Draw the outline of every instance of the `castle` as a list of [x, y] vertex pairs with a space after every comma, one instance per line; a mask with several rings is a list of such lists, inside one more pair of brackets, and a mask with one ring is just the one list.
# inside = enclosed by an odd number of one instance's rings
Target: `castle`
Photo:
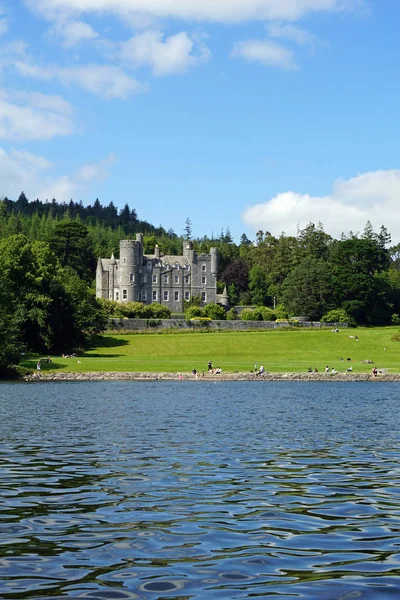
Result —
[[217, 248], [211, 248], [209, 254], [198, 255], [193, 249], [191, 242], [184, 241], [183, 246], [183, 255], [179, 256], [171, 255], [162, 255], [157, 244], [153, 255], [144, 255], [143, 250], [143, 235], [138, 233], [135, 240], [124, 240], [120, 242], [120, 259], [115, 259], [113, 253], [110, 259], [99, 258], [96, 273], [96, 297], [123, 302], [139, 301], [148, 304], [156, 302], [166, 306], [174, 313], [183, 312], [183, 302], [188, 301], [194, 296], [200, 296], [202, 305], [215, 302], [227, 307], [228, 301], [226, 290], [221, 296], [216, 293], [217, 288], [218, 252]]

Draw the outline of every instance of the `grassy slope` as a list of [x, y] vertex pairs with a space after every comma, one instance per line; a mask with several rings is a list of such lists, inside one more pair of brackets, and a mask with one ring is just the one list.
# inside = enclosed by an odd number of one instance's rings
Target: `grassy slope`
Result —
[[[399, 333], [399, 327], [342, 330], [337, 334], [327, 330], [303, 330], [285, 331], [204, 333], [116, 335], [106, 335], [97, 337], [93, 346], [81, 357], [66, 359], [53, 356], [53, 365], [43, 365], [43, 371], [53, 370], [78, 372], [99, 371], [140, 371], [189, 372], [194, 368], [200, 371], [206, 370], [208, 360], [212, 360], [214, 366], [219, 366], [226, 372], [247, 372], [254, 368], [254, 363], [263, 364], [268, 372], [305, 372], [309, 366], [322, 372], [326, 364], [342, 372], [348, 367], [347, 357], [352, 358], [353, 372], [370, 372], [371, 365], [362, 364], [362, 360], [371, 359], [378, 368], [384, 368], [391, 372], [400, 372], [400, 343], [391, 338]], [[25, 366], [36, 368], [36, 358], [24, 361]], [[358, 335], [359, 341], [349, 339], [349, 335]], [[339, 361], [342, 356], [346, 362]]]

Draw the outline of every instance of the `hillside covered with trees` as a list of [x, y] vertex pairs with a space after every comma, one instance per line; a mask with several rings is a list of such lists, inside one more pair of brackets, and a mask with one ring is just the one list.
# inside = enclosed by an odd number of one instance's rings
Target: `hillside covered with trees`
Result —
[[83, 344], [87, 336], [102, 329], [107, 321], [104, 308], [94, 297], [94, 279], [97, 257], [118, 256], [120, 240], [132, 237], [138, 232], [144, 233], [145, 253], [152, 253], [157, 243], [164, 254], [181, 254], [183, 240], [191, 239], [198, 253], [207, 252], [213, 246], [219, 249], [219, 291], [227, 287], [231, 305], [248, 305], [275, 307], [291, 315], [306, 315], [317, 321], [333, 310], [340, 311], [352, 323], [360, 325], [387, 325], [400, 323], [400, 246], [391, 246], [390, 236], [384, 226], [376, 233], [368, 222], [362, 234], [349, 233], [336, 240], [325, 232], [322, 224], [310, 224], [295, 236], [275, 235], [260, 230], [253, 241], [243, 234], [238, 244], [234, 242], [228, 228], [217, 237], [192, 239], [191, 222], [187, 218], [182, 236], [140, 220], [135, 209], [126, 204], [119, 212], [112, 202], [104, 207], [97, 199], [93, 205], [84, 206], [80, 203], [30, 202], [22, 192], [17, 202], [4, 198], [0, 203], [0, 368], [17, 363], [20, 351], [69, 351]]

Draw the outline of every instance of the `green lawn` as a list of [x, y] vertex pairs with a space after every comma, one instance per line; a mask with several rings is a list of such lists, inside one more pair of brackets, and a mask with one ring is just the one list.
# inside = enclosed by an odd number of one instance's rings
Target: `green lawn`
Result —
[[[207, 370], [207, 360], [212, 360], [214, 366], [220, 366], [224, 372], [249, 372], [254, 366], [263, 364], [268, 372], [305, 372], [309, 366], [322, 372], [326, 365], [343, 372], [350, 364], [356, 373], [369, 372], [372, 366], [361, 362], [370, 358], [378, 369], [386, 369], [390, 372], [400, 372], [400, 333], [398, 327], [344, 330], [333, 334], [331, 330], [294, 330], [290, 331], [272, 330], [261, 332], [173, 333], [155, 333], [130, 335], [108, 334], [96, 337], [89, 349], [79, 358], [52, 357], [54, 363], [42, 365], [42, 371], [97, 372], [115, 371], [190, 372], [194, 367], [199, 371]], [[23, 366], [35, 369], [37, 357], [24, 357]], [[359, 340], [349, 339], [350, 335], [358, 336]], [[346, 358], [351, 358], [353, 362], [347, 362]]]

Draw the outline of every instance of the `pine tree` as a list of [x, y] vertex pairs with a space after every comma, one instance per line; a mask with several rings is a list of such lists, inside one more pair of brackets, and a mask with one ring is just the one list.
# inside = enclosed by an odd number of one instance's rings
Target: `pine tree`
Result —
[[188, 241], [190, 241], [192, 238], [192, 223], [189, 217], [187, 217], [185, 221], [184, 235], [184, 239]]

